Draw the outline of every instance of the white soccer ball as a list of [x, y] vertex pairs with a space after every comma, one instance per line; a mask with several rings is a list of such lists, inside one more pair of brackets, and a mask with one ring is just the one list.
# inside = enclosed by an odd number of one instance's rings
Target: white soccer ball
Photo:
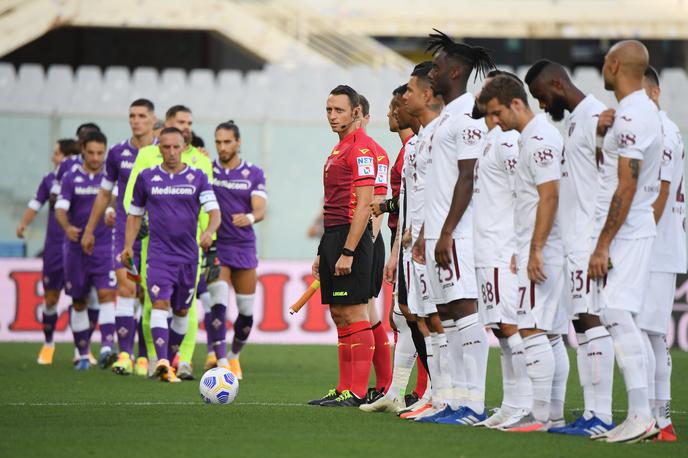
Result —
[[216, 367], [205, 372], [201, 378], [199, 387], [201, 398], [206, 404], [231, 404], [235, 399], [239, 390], [239, 383], [237, 377], [230, 371], [224, 368]]

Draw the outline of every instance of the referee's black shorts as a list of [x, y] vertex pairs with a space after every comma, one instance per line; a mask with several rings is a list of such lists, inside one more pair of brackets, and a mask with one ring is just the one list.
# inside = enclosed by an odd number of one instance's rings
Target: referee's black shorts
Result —
[[385, 263], [385, 246], [381, 231], [374, 241], [372, 263], [372, 272], [370, 298], [374, 297], [377, 298], [382, 288]]
[[335, 276], [335, 266], [342, 252], [351, 225], [345, 224], [325, 228], [318, 251], [320, 258], [319, 271], [322, 303], [330, 305], [354, 305], [367, 303], [370, 296], [372, 272], [373, 247], [372, 236], [370, 229], [365, 230], [354, 252], [352, 270], [349, 275], [341, 276]]

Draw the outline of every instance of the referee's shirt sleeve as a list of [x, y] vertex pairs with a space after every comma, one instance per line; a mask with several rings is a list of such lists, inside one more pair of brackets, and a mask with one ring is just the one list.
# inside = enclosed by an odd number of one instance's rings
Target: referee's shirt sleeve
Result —
[[359, 148], [358, 146], [354, 146], [348, 158], [350, 167], [352, 174], [352, 184], [354, 187], [375, 186], [376, 168], [376, 162], [373, 156], [374, 152], [366, 148]]

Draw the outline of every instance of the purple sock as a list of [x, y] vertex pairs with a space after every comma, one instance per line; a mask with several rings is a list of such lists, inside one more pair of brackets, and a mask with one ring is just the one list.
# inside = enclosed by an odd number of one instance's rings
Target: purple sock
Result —
[[88, 308], [87, 311], [89, 319], [89, 334], [88, 336], [89, 344], [93, 333], [95, 330], [98, 323], [99, 309], [94, 309]]
[[53, 342], [53, 337], [56, 324], [58, 317], [58, 313], [49, 314], [43, 313], [42, 316], [43, 329], [45, 337], [45, 342], [49, 344]]
[[207, 339], [207, 352], [209, 353], [214, 350], [213, 349], [211, 334], [211, 330], [212, 312], [206, 312], [204, 316], [204, 326], [206, 331]]
[[133, 345], [136, 325], [133, 317], [129, 316], [116, 316], [116, 322], [117, 334], [120, 352], [125, 352], [131, 355], [133, 351]]
[[185, 334], [180, 334], [176, 332], [173, 329], [169, 329], [169, 357], [171, 362], [178, 352], [181, 344], [184, 338]]
[[142, 357], [146, 358], [148, 357], [147, 348], [143, 331], [142, 318], [139, 318], [137, 325], [138, 343], [138, 357]]
[[165, 359], [169, 360], [168, 355], [168, 342], [170, 335], [169, 328], [161, 328], [153, 327], [151, 331], [152, 336], [155, 347], [158, 360]]
[[89, 352], [90, 334], [90, 330], [88, 330], [73, 332], [74, 343], [78, 350], [80, 356], [87, 356]]
[[218, 359], [225, 358], [227, 354], [226, 345], [226, 306], [219, 304], [213, 306], [209, 315], [211, 316], [209, 331], [209, 341], [212, 342], [212, 347]]
[[114, 345], [115, 341], [115, 337], [116, 327], [115, 323], [104, 323], [100, 325], [101, 339], [101, 348], [106, 346], [112, 349]]
[[231, 352], [238, 355], [247, 341], [253, 324], [253, 316], [248, 316], [239, 314], [234, 324], [234, 336], [231, 347]]

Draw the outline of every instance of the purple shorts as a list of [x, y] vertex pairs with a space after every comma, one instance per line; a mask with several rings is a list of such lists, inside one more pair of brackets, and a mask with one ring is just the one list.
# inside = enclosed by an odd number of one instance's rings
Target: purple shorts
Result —
[[74, 299], [84, 299], [88, 297], [91, 287], [95, 287], [98, 290], [116, 290], [116, 280], [112, 255], [112, 251], [110, 246], [100, 247], [95, 247], [93, 254], [90, 256], [83, 253], [80, 244], [69, 243], [65, 251], [64, 262], [65, 292]]
[[43, 269], [42, 267], [43, 285], [44, 291], [51, 290], [61, 290], [64, 286], [63, 248], [62, 243], [45, 245], [43, 256]]
[[[125, 239], [125, 227], [116, 224], [114, 234], [114, 266], [115, 270], [126, 268], [121, 262], [121, 252], [123, 251]], [[136, 240], [133, 247], [134, 257], [134, 263], [138, 271], [141, 271], [140, 261], [141, 245], [141, 240]]]
[[149, 296], [153, 302], [157, 300], [168, 300], [173, 310], [179, 310], [188, 309], [191, 305], [195, 294], [196, 286], [197, 264], [155, 264], [149, 262], [147, 266], [147, 278], [146, 280]]
[[233, 269], [256, 269], [258, 265], [256, 246], [253, 244], [243, 244], [217, 240], [217, 255], [221, 265]]
[[207, 292], [207, 286], [206, 282], [205, 275], [201, 274], [199, 280], [197, 288], [197, 296], [199, 296]]

